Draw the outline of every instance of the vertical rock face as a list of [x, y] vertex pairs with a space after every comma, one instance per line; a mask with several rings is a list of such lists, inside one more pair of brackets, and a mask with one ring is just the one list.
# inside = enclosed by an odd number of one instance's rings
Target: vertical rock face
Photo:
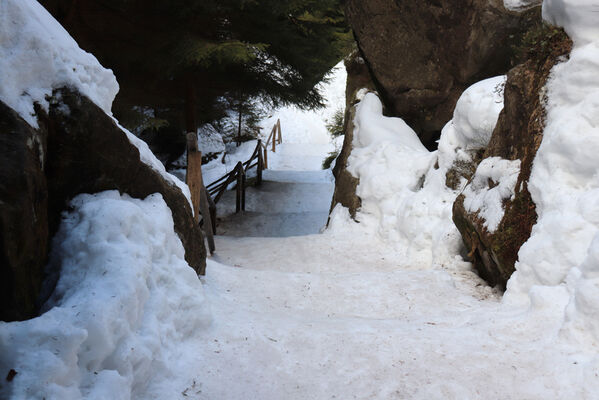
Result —
[[25, 319], [35, 314], [37, 307], [36, 300], [41, 287], [41, 280], [48, 250], [47, 182], [43, 169], [46, 152], [46, 133], [42, 130], [37, 131], [32, 128], [4, 103], [0, 102], [0, 320], [8, 321]]
[[570, 53], [572, 43], [562, 30], [554, 30], [548, 38], [543, 38], [542, 47], [531, 52], [532, 59], [510, 70], [505, 88], [505, 107], [501, 114], [483, 158], [498, 157], [508, 160], [520, 160], [520, 171], [515, 187], [514, 197], [503, 201], [504, 214], [503, 218], [493, 233], [484, 226], [485, 220], [476, 212], [469, 212], [464, 205], [465, 195], [458, 196], [453, 208], [453, 219], [462, 236], [474, 264], [480, 275], [491, 284], [504, 286], [514, 271], [514, 267], [520, 247], [529, 238], [537, 217], [534, 204], [527, 188], [533, 161], [542, 139], [545, 115], [543, 89], [553, 66], [564, 56]]
[[356, 194], [356, 188], [359, 182], [353, 175], [347, 171], [347, 160], [351, 153], [352, 148], [354, 125], [353, 121], [354, 117], [354, 107], [358, 100], [357, 98], [358, 92], [362, 89], [367, 89], [374, 90], [374, 86], [371, 80], [368, 69], [363, 59], [358, 52], [354, 52], [345, 61], [345, 66], [348, 74], [346, 88], [346, 106], [344, 120], [344, 140], [342, 150], [337, 158], [333, 169], [333, 173], [335, 177], [335, 189], [331, 206], [331, 211], [338, 203], [348, 208], [351, 216], [355, 217], [356, 212], [361, 204], [361, 200]]
[[456, 103], [461, 93], [471, 84], [484, 78], [504, 74], [509, 68], [512, 45], [519, 42], [523, 33], [532, 22], [540, 19], [540, 7], [520, 13], [505, 10], [502, 0], [474, 0], [467, 2], [455, 0], [440, 0], [425, 2], [414, 0], [348, 0], [346, 4], [346, 15], [355, 35], [359, 48], [367, 63], [378, 90], [386, 105], [388, 113], [402, 118], [418, 132], [424, 144], [431, 148], [445, 123], [450, 120]]
[[153, 193], [160, 193], [171, 210], [175, 229], [185, 248], [185, 259], [196, 272], [204, 274], [206, 253], [202, 232], [194, 220], [190, 205], [181, 190], [166, 180], [163, 176], [141, 161], [139, 151], [110, 117], [86, 97], [69, 89], [56, 90], [47, 113], [38, 111], [40, 130], [34, 130], [10, 108], [0, 102], [0, 262], [0, 287], [1, 291], [0, 319], [5, 321], [22, 320], [35, 316], [39, 308], [40, 293], [50, 240], [58, 228], [62, 212], [72, 198], [81, 193], [92, 193], [116, 189], [133, 197], [142, 199]]

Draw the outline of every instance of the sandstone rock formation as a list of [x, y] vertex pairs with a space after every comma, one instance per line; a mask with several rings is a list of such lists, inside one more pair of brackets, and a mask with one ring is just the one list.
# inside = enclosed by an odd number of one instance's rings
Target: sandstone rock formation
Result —
[[521, 160], [521, 168], [515, 188], [515, 197], [504, 201], [504, 216], [494, 233], [489, 232], [483, 225], [484, 221], [477, 212], [468, 212], [464, 205], [464, 195], [458, 196], [453, 208], [453, 219], [462, 236], [471, 258], [480, 275], [491, 284], [504, 286], [514, 271], [514, 267], [520, 247], [529, 237], [537, 218], [535, 206], [527, 187], [534, 158], [542, 139], [545, 116], [543, 90], [551, 69], [559, 60], [570, 52], [572, 43], [562, 30], [550, 28], [548, 33], [539, 36], [540, 40], [531, 42], [530, 59], [509, 71], [505, 91], [505, 105], [489, 143], [482, 158], [499, 157], [509, 160]]
[[351, 216], [355, 217], [356, 212], [361, 204], [360, 198], [356, 194], [356, 188], [359, 182], [352, 174], [347, 171], [347, 160], [351, 153], [352, 148], [354, 125], [353, 121], [354, 117], [354, 106], [358, 103], [357, 93], [362, 89], [374, 90], [374, 86], [370, 78], [369, 72], [365, 62], [358, 52], [354, 52], [344, 62], [348, 74], [346, 88], [346, 106], [344, 118], [344, 140], [342, 150], [337, 158], [333, 169], [333, 173], [335, 177], [335, 189], [331, 206], [331, 211], [338, 203], [348, 208]]
[[40, 129], [34, 130], [8, 107], [0, 103], [0, 140], [2, 144], [0, 180], [0, 255], [2, 262], [0, 277], [2, 292], [0, 320], [21, 320], [35, 316], [39, 306], [39, 295], [48, 254], [48, 244], [59, 225], [62, 211], [67, 207], [69, 200], [81, 193], [92, 193], [115, 189], [136, 198], [144, 198], [153, 193], [161, 193], [172, 212], [175, 230], [183, 243], [186, 261], [200, 274], [204, 274], [206, 253], [202, 232], [194, 222], [192, 211], [186, 198], [178, 187], [167, 181], [162, 175], [140, 160], [140, 153], [114, 121], [89, 99], [69, 89], [55, 90], [48, 113], [38, 109]]
[[377, 89], [386, 106], [388, 114], [402, 118], [419, 134], [426, 147], [433, 148], [440, 131], [451, 118], [454, 107], [460, 95], [470, 84], [488, 77], [504, 74], [510, 68], [511, 46], [519, 42], [522, 34], [532, 22], [540, 20], [539, 7], [520, 13], [504, 9], [503, 0], [475, 0], [467, 2], [452, 0], [440, 0], [425, 2], [414, 0], [348, 0], [346, 4], [346, 15], [355, 35], [360, 50], [368, 65]]

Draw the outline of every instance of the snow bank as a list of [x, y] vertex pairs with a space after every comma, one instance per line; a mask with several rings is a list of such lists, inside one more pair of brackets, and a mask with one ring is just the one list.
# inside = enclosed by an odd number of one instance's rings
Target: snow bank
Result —
[[[499, 93], [506, 77], [497, 77], [475, 84], [462, 95], [452, 121], [443, 130], [438, 151], [430, 152], [423, 146], [416, 134], [402, 119], [383, 116], [382, 104], [375, 94], [367, 93], [356, 108], [353, 150], [348, 160], [348, 171], [360, 180], [356, 192], [362, 200], [362, 206], [357, 215], [361, 227], [395, 243], [398, 250], [403, 252], [407, 265], [428, 267], [432, 265], [456, 264], [462, 240], [452, 221], [452, 205], [460, 190], [449, 189], [445, 184], [447, 172], [457, 158], [470, 159], [468, 151], [486, 145], [504, 103]], [[336, 210], [331, 215], [331, 230], [347, 229], [347, 213]]]
[[0, 100], [12, 108], [33, 127], [38, 128], [33, 105], [37, 102], [47, 111], [49, 104], [45, 97], [51, 95], [53, 89], [65, 86], [73, 87], [89, 98], [111, 116], [111, 106], [119, 88], [112, 71], [103, 68], [94, 56], [80, 49], [76, 42], [44, 8], [36, 0], [2, 0], [0, 4]]
[[504, 209], [503, 204], [505, 200], [512, 199], [515, 194], [515, 188], [520, 171], [520, 160], [506, 160], [499, 157], [490, 157], [482, 161], [479, 165], [470, 183], [465, 188], [463, 192], [464, 196], [464, 205], [467, 211], [473, 213], [477, 213], [484, 220], [483, 224], [491, 234], [496, 230], [504, 215]]
[[18, 373], [11, 383], [4, 382], [0, 387], [0, 398], [95, 399], [128, 399], [143, 391], [147, 384], [169, 380], [169, 367], [176, 345], [211, 322], [203, 298], [203, 288], [197, 276], [184, 260], [184, 249], [174, 230], [171, 212], [159, 194], [152, 195], [142, 201], [110, 191], [94, 195], [80, 195], [72, 201], [73, 210], [65, 216], [54, 242], [52, 260], [60, 270], [60, 280], [46, 307], [47, 311], [39, 317], [24, 322], [0, 323], [0, 372], [6, 376], [8, 370], [13, 369]]
[[529, 186], [532, 197], [537, 207], [538, 221], [533, 228], [531, 237], [521, 248], [515, 273], [509, 281], [505, 298], [509, 302], [535, 303], [542, 296], [545, 302], [569, 292], [570, 301], [567, 311], [564, 333], [595, 345], [599, 344], [599, 178], [599, 73], [599, 11], [595, 9], [596, 1], [576, 0], [551, 0], [544, 3], [543, 14], [549, 22], [562, 24], [568, 33], [574, 36], [575, 45], [569, 60], [555, 66], [547, 85], [547, 117], [543, 140], [534, 161]]

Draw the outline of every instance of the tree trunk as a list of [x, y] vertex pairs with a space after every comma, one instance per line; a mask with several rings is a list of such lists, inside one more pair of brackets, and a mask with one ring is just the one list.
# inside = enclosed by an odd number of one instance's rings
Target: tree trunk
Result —
[[192, 79], [188, 79], [186, 87], [185, 100], [185, 115], [186, 131], [187, 133], [191, 132], [196, 133], [197, 131], [197, 120], [196, 116], [197, 104], [197, 98], [194, 84]]
[[238, 127], [237, 142], [237, 146], [239, 147], [241, 143], [242, 122], [242, 117], [243, 113], [242, 111], [243, 103], [243, 102], [240, 98], [239, 102], [238, 115], [239, 113], [238, 122]]

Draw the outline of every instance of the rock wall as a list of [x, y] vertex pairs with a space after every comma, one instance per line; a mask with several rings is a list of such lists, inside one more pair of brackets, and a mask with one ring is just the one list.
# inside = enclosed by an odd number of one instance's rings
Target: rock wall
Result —
[[0, 320], [8, 321], [25, 319], [35, 314], [37, 306], [37, 298], [41, 288], [44, 265], [47, 257], [49, 240], [48, 227], [48, 198], [47, 181], [44, 171], [44, 159], [47, 147], [47, 134], [43, 129], [34, 130], [9, 107], [0, 101]]
[[364, 59], [360, 56], [359, 52], [356, 51], [346, 58], [344, 63], [348, 74], [346, 88], [346, 105], [344, 119], [344, 140], [342, 149], [336, 160], [333, 170], [333, 174], [335, 178], [335, 188], [331, 206], [331, 212], [338, 203], [348, 208], [351, 216], [355, 217], [356, 212], [361, 204], [361, 200], [356, 194], [356, 190], [359, 180], [347, 171], [347, 161], [353, 148], [352, 144], [353, 140], [355, 106], [358, 101], [357, 95], [361, 89], [374, 90], [374, 86]]
[[451, 118], [454, 107], [460, 95], [470, 84], [488, 77], [504, 74], [509, 69], [512, 45], [519, 43], [523, 34], [533, 22], [540, 20], [540, 6], [521, 13], [505, 10], [502, 0], [474, 0], [467, 2], [455, 0], [440, 0], [425, 2], [414, 0], [348, 0], [346, 4], [346, 16], [353, 30], [360, 50], [367, 63], [378, 91], [384, 101], [388, 114], [402, 118], [417, 132], [426, 146], [432, 149], [442, 128]]
[[528, 240], [537, 218], [535, 207], [528, 189], [528, 182], [534, 158], [541, 143], [544, 127], [545, 110], [544, 87], [552, 67], [563, 57], [569, 54], [572, 43], [562, 30], [546, 28], [550, 31], [539, 35], [539, 40], [532, 42], [528, 61], [514, 68], [509, 72], [505, 90], [505, 105], [489, 143], [482, 158], [498, 157], [509, 160], [520, 160], [520, 173], [516, 183], [515, 196], [504, 201], [505, 213], [497, 229], [490, 233], [484, 225], [484, 219], [476, 212], [467, 212], [464, 203], [464, 195], [458, 196], [453, 208], [453, 219], [461, 234], [472, 261], [481, 276], [491, 284], [504, 286], [514, 271], [514, 267], [520, 247]]
[[61, 213], [68, 205], [69, 200], [81, 193], [92, 193], [115, 189], [136, 198], [144, 198], [153, 193], [161, 193], [173, 215], [174, 227], [184, 246], [186, 262], [200, 274], [204, 274], [206, 253], [202, 232], [194, 221], [191, 208], [181, 190], [164, 179], [162, 175], [140, 160], [139, 151], [110, 117], [86, 97], [66, 88], [55, 91], [47, 113], [38, 108], [39, 130], [34, 130], [10, 108], [0, 102], [0, 139], [2, 146], [0, 156], [0, 247], [2, 296], [0, 306], [0, 319], [6, 321], [26, 319], [35, 316], [43, 299], [39, 298], [48, 251], [48, 245], [60, 222]]

